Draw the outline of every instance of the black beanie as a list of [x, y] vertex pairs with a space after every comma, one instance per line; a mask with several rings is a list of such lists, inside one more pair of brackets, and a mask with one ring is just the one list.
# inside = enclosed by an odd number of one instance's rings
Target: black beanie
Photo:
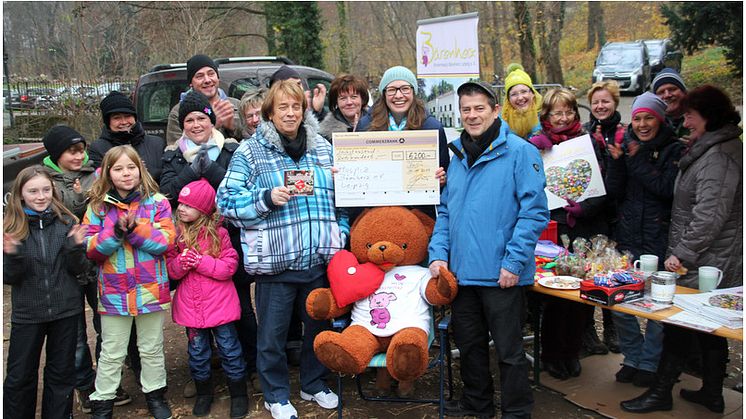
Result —
[[183, 130], [184, 124], [184, 120], [189, 113], [196, 111], [206, 114], [210, 119], [214, 126], [216, 123], [216, 118], [213, 110], [206, 96], [199, 92], [193, 90], [188, 92], [179, 104], [179, 125]]
[[85, 143], [85, 140], [80, 133], [68, 126], [62, 125], [58, 125], [51, 128], [45, 135], [43, 139], [43, 143], [45, 148], [49, 154], [52, 161], [56, 164], [60, 157], [67, 149], [76, 144], [81, 143]]
[[121, 113], [134, 115], [137, 121], [137, 115], [135, 107], [128, 97], [117, 91], [112, 91], [101, 101], [100, 106], [104, 123], [107, 128], [109, 127], [110, 116], [115, 113]]
[[199, 54], [191, 57], [187, 62], [187, 83], [191, 85], [193, 77], [198, 71], [204, 67], [209, 67], [215, 70], [219, 78], [218, 68], [217, 64], [209, 57], [207, 55]]
[[298, 72], [298, 71], [286, 65], [282, 65], [279, 69], [274, 72], [270, 78], [269, 87], [271, 87], [275, 82], [289, 79], [293, 78], [300, 79], [302, 83], [304, 90], [307, 88], [306, 82], [305, 81]]

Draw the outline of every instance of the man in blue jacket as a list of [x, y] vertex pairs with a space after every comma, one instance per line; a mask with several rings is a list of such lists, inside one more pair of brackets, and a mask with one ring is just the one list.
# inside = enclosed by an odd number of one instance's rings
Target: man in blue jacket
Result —
[[447, 173], [448, 181], [442, 194], [435, 229], [429, 246], [430, 270], [436, 275], [440, 266], [449, 268], [458, 277], [459, 293], [452, 305], [454, 340], [461, 353], [461, 375], [464, 385], [461, 399], [449, 402], [446, 407], [446, 415], [487, 418], [495, 415], [493, 382], [489, 367], [489, 334], [494, 339], [500, 372], [502, 418], [529, 418], [533, 408], [533, 397], [528, 380], [528, 365], [522, 345], [522, 329], [525, 307], [525, 294], [522, 286], [534, 284], [534, 248], [539, 237], [549, 220], [542, 160], [535, 147], [510, 132], [509, 128], [499, 117], [500, 109], [490, 85], [482, 82], [467, 82], [458, 88], [460, 114], [465, 131], [450, 146], [454, 154]]

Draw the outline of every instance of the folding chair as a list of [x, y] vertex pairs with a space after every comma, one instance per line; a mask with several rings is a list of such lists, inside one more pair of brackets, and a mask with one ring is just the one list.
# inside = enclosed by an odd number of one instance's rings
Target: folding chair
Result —
[[[428, 369], [437, 367], [439, 371], [439, 387], [438, 398], [425, 399], [405, 398], [390, 396], [371, 396], [364, 393], [360, 375], [355, 376], [358, 393], [361, 399], [368, 401], [378, 401], [408, 403], [439, 404], [439, 418], [444, 418], [444, 408], [446, 400], [451, 400], [453, 395], [453, 385], [450, 344], [448, 330], [450, 322], [450, 315], [446, 315], [445, 308], [440, 307], [440, 320], [437, 319], [431, 307], [431, 313], [433, 320], [429, 334], [428, 348], [431, 348], [437, 331], [439, 342], [439, 349], [437, 355], [428, 363]], [[386, 354], [382, 352], [374, 355], [368, 365], [369, 368], [386, 368]], [[338, 418], [342, 419], [343, 397], [343, 391], [342, 374], [337, 374], [337, 391], [339, 398], [339, 403], [337, 408]], [[348, 326], [350, 319], [334, 319], [333, 328], [339, 332]], [[446, 384], [445, 379], [447, 374], [448, 395], [446, 399], [445, 388]]]

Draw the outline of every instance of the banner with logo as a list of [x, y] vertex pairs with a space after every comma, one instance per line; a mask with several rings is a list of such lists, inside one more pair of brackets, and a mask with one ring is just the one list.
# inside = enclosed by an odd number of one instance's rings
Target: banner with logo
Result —
[[417, 44], [417, 73], [419, 78], [441, 77], [478, 78], [480, 74], [478, 31], [478, 12], [417, 21], [418, 27], [416, 36]]

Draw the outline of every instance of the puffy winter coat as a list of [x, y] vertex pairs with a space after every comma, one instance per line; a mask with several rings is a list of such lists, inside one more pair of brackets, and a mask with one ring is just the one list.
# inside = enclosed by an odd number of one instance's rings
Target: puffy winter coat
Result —
[[448, 182], [441, 195], [441, 203], [438, 207], [438, 216], [428, 250], [430, 263], [436, 260], [448, 261], [450, 268], [457, 277], [459, 285], [497, 287], [501, 267], [519, 276], [519, 285], [532, 285], [535, 271], [534, 249], [541, 232], [546, 228], [549, 218], [545, 188], [545, 176], [540, 155], [533, 145], [511, 133], [508, 125], [503, 123], [497, 136], [470, 168], [460, 138], [451, 143], [454, 156], [448, 170]]
[[718, 288], [725, 288], [743, 284], [743, 178], [741, 129], [733, 125], [727, 125], [717, 130], [706, 132], [694, 142], [691, 148], [679, 161], [680, 171], [675, 185], [669, 242], [667, 254], [676, 256], [688, 270], [687, 274], [679, 280], [679, 285], [698, 288], [698, 267], [703, 266], [713, 266], [723, 270], [723, 279]]
[[618, 217], [615, 234], [619, 249], [631, 251], [636, 258], [641, 254], [653, 254], [658, 256], [661, 267], [664, 260], [670, 222], [674, 183], [683, 146], [675, 137], [668, 125], [661, 125], [657, 137], [646, 142], [639, 142], [630, 125], [625, 136], [624, 150], [631, 141], [637, 141], [640, 145], [638, 152], [633, 156], [624, 155], [616, 160], [610, 159], [607, 176], [607, 193], [619, 202]]
[[77, 246], [67, 235], [74, 223], [68, 219], [66, 224], [51, 212], [35, 215], [29, 215], [29, 236], [22, 240], [16, 254], [3, 254], [3, 283], [11, 286], [11, 322], [16, 323], [31, 324], [48, 322], [76, 315], [82, 312], [83, 305], [79, 285], [76, 277], [84, 273], [88, 265], [85, 258], [85, 250], [83, 246]]
[[[169, 198], [172, 208], [176, 208], [178, 204], [178, 196], [182, 188], [189, 183], [201, 179], [190, 167], [193, 156], [188, 159], [184, 157], [184, 152], [179, 148], [180, 144], [176, 143], [167, 147], [163, 155], [163, 171], [159, 185], [160, 191]], [[230, 161], [239, 144], [234, 138], [225, 139], [220, 131], [213, 129], [212, 137], [218, 145], [220, 149], [217, 159], [207, 167], [207, 171], [203, 176], [216, 191], [223, 178]]]
[[116, 146], [127, 145], [133, 146], [144, 163], [148, 172], [155, 181], [159, 182], [162, 170], [162, 157], [166, 145], [165, 140], [157, 136], [146, 134], [139, 121], [132, 128], [131, 132], [112, 132], [108, 127], [104, 126], [99, 138], [92, 142], [88, 150], [90, 159], [94, 168], [100, 167], [104, 156], [110, 149]]
[[[164, 255], [169, 246], [173, 244], [175, 232], [171, 216], [171, 209], [167, 199], [161, 193], [152, 196], [138, 199], [128, 204], [118, 201], [107, 194], [102, 210], [96, 211], [89, 205], [82, 224], [87, 226], [87, 256], [99, 264], [99, 302], [98, 309], [101, 314], [132, 316], [166, 310], [171, 302], [168, 278]], [[130, 211], [135, 213], [136, 226], [131, 232], [120, 238], [116, 235], [114, 226], [120, 216]]]
[[221, 244], [221, 250], [218, 257], [214, 257], [204, 251], [210, 248], [210, 242], [203, 234], [197, 242], [203, 256], [199, 265], [194, 269], [186, 272], [182, 269], [178, 259], [179, 254], [184, 250], [181, 243], [177, 243], [166, 254], [168, 272], [171, 280], [180, 280], [180, 284], [175, 293], [172, 310], [172, 315], [174, 322], [185, 327], [200, 328], [211, 328], [240, 319], [240, 306], [236, 289], [231, 279], [238, 266], [238, 254], [232, 246], [227, 230], [221, 226], [217, 229]]

